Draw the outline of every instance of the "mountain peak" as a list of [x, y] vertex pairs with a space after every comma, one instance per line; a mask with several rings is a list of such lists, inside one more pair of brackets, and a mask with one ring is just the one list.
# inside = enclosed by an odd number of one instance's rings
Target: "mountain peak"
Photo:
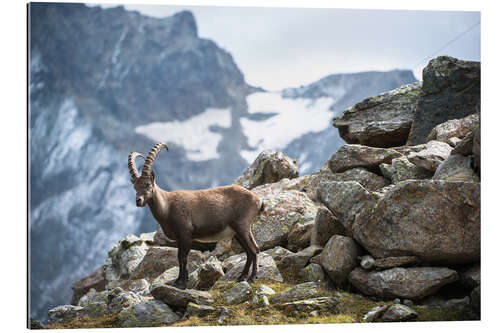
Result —
[[173, 15], [175, 31], [176, 34], [184, 35], [188, 35], [192, 37], [198, 37], [197, 30], [197, 26], [195, 18], [192, 12], [187, 10], [183, 10]]

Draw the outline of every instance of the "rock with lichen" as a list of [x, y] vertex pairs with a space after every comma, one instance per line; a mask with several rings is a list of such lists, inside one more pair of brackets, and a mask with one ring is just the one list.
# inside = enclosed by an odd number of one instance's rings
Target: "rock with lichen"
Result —
[[234, 184], [240, 185], [248, 189], [250, 189], [263, 184], [274, 183], [284, 178], [289, 178], [289, 179], [298, 177], [299, 171], [297, 161], [285, 155], [281, 152], [272, 150], [265, 150], [260, 153], [254, 162], [245, 170], [243, 174], [234, 181]]
[[359, 144], [376, 147], [391, 147], [404, 145], [407, 141], [417, 104], [418, 99], [420, 95], [422, 83], [418, 82], [405, 85], [385, 93], [375, 96], [367, 98], [344, 111], [341, 117], [334, 118], [333, 124], [339, 131], [340, 136], [348, 143], [353, 144]]

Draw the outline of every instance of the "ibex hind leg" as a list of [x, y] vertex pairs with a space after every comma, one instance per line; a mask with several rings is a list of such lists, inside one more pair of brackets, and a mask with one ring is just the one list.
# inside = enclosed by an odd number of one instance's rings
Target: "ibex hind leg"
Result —
[[245, 241], [241, 235], [236, 234], [235, 237], [241, 246], [242, 246], [246, 253], [247, 257], [245, 265], [241, 273], [237, 279], [238, 282], [244, 281], [247, 279], [250, 266], [252, 262], [252, 257], [248, 242], [245, 242]]
[[257, 277], [258, 271], [258, 254], [260, 250], [256, 242], [252, 232], [251, 233], [251, 229], [249, 232], [250, 244], [252, 248], [252, 249], [255, 254], [253, 262], [252, 272], [248, 279], [248, 282], [254, 282]]

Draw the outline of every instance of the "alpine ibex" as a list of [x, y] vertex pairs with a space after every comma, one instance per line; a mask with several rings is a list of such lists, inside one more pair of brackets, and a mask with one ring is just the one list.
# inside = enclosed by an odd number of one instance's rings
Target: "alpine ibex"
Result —
[[258, 270], [258, 256], [259, 248], [251, 231], [251, 226], [255, 218], [264, 208], [263, 201], [254, 193], [238, 185], [225, 186], [209, 189], [193, 191], [184, 190], [169, 192], [161, 189], [155, 182], [155, 177], [152, 166], [158, 154], [163, 147], [168, 151], [168, 147], [163, 143], [158, 143], [152, 149], [146, 158], [140, 177], [134, 160], [139, 156], [145, 157], [137, 152], [131, 152], [128, 157], [128, 165], [132, 182], [136, 191], [136, 205], [143, 208], [147, 203], [153, 215], [160, 225], [165, 235], [178, 243], [179, 276], [173, 285], [184, 290], [188, 281], [187, 259], [193, 240], [201, 242], [214, 242], [235, 237], [244, 249], [247, 255], [246, 263], [238, 281], [246, 280], [251, 264], [253, 264], [252, 271], [248, 279], [249, 283], [255, 280]]

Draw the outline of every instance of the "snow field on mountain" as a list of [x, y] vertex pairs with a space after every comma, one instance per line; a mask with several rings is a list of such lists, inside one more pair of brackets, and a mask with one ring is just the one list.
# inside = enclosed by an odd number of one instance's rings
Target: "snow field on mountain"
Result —
[[223, 109], [208, 108], [202, 113], [192, 117], [184, 121], [160, 122], [156, 122], [140, 126], [135, 129], [136, 133], [141, 134], [155, 141], [160, 141], [167, 144], [170, 142], [183, 146], [187, 153], [187, 157], [193, 161], [202, 161], [220, 158], [216, 148], [222, 139], [222, 135], [213, 131], [215, 125], [216, 126], [227, 128], [231, 126], [231, 113], [229, 108]]
[[316, 99], [309, 99], [299, 98], [295, 99], [283, 98], [280, 92], [259, 92], [247, 96], [248, 113], [276, 113], [275, 115], [265, 120], [257, 121], [244, 118], [240, 119], [244, 134], [248, 139], [249, 145], [256, 148], [255, 150], [245, 150], [241, 151], [242, 157], [250, 163], [253, 162], [260, 152], [266, 149], [283, 150], [289, 143], [307, 133], [313, 133], [320, 132], [331, 126], [331, 119], [333, 115], [329, 108], [335, 102], [333, 98], [329, 97], [324, 97]]

